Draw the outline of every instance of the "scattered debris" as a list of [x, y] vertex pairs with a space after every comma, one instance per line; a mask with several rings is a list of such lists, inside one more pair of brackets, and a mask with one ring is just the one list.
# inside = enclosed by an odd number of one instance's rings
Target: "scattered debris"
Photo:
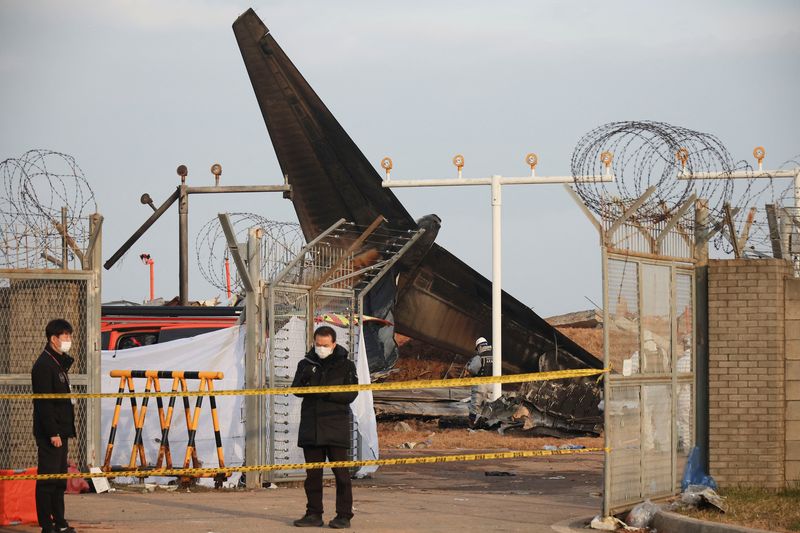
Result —
[[459, 418], [466, 420], [468, 413], [469, 391], [463, 388], [444, 388], [440, 389], [418, 389], [395, 391], [374, 391], [373, 399], [376, 415], [380, 417], [395, 416], [434, 417], [458, 419]]
[[485, 476], [494, 476], [499, 477], [510, 476], [508, 477], [516, 476], [516, 474], [510, 472], [504, 471], [485, 471]]
[[690, 485], [682, 494], [678, 503], [682, 506], [687, 507], [700, 508], [708, 506], [714, 507], [722, 513], [726, 513], [726, 506], [722, 497], [717, 494], [712, 488], [702, 485]]
[[632, 528], [620, 520], [612, 516], [600, 517], [599, 515], [594, 517], [590, 523], [589, 527], [596, 530], [615, 531], [621, 528], [626, 531], [634, 531], [639, 528]]
[[658, 511], [661, 507], [648, 499], [643, 502], [635, 506], [629, 513], [626, 518], [628, 524], [633, 527], [640, 528], [647, 528], [650, 524]]
[[565, 476], [561, 476], [559, 475], [557, 476], [545, 477], [541, 479], [552, 480], [561, 480], [565, 479]]
[[[600, 391], [596, 380], [584, 378], [579, 380], [569, 380], [567, 384], [556, 381], [548, 381], [524, 383], [517, 393], [505, 394], [493, 402], [484, 402], [479, 418], [487, 427], [498, 427], [499, 434], [504, 434], [512, 428], [537, 436], [550, 436], [560, 438], [568, 438], [578, 436], [598, 436], [602, 430], [603, 417], [598, 405], [600, 398]], [[564, 398], [570, 398], [569, 405], [565, 403]]]
[[404, 432], [408, 433], [413, 431], [409, 424], [405, 421], [401, 421], [396, 424], [394, 429], [399, 432]]

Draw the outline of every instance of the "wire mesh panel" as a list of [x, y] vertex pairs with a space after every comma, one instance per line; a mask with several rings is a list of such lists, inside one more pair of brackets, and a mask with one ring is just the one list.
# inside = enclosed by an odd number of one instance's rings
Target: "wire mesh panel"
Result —
[[[93, 315], [89, 313], [91, 273], [66, 273], [31, 271], [24, 274], [10, 273], [0, 274], [0, 390], [9, 393], [31, 394], [31, 368], [47, 343], [45, 328], [48, 322], [56, 318], [64, 318], [73, 325], [73, 348], [69, 354], [76, 360], [69, 372], [74, 392], [86, 392], [90, 366], [89, 350], [94, 344], [89, 332], [94, 330], [89, 322]], [[26, 468], [36, 464], [36, 445], [32, 434], [33, 406], [31, 400], [2, 400], [0, 407], [0, 468]], [[70, 459], [83, 468], [87, 463], [87, 401], [77, 401], [75, 407], [77, 438], [70, 443]]]
[[679, 491], [681, 478], [686, 466], [687, 461], [691, 450], [695, 443], [694, 420], [694, 380], [692, 376], [688, 378], [680, 378], [677, 385], [676, 420], [676, 440], [675, 444], [676, 462], [676, 481], [674, 489]]
[[641, 473], [641, 412], [640, 389], [638, 385], [631, 386], [615, 385], [610, 388], [606, 405], [607, 417], [606, 430], [609, 436], [609, 446], [611, 450], [608, 456], [610, 470], [613, 474], [609, 487], [609, 498], [616, 505], [622, 505], [628, 502], [637, 502], [640, 497]]
[[644, 374], [667, 374], [671, 372], [671, 358], [672, 351], [671, 344], [671, 333], [672, 329], [671, 318], [671, 268], [667, 265], [659, 265], [643, 263], [641, 267], [641, 276], [640, 287], [642, 306], [641, 320], [642, 340], [642, 348], [640, 360], [640, 371]]
[[609, 351], [609, 364], [625, 375], [638, 374], [640, 370], [639, 357], [639, 324], [640, 320], [638, 286], [638, 263], [626, 260], [609, 259], [607, 268], [608, 274], [608, 298], [606, 306], [608, 310], [608, 318], [607, 322]]
[[641, 429], [642, 469], [641, 498], [651, 498], [672, 494], [672, 395], [671, 384], [660, 384], [656, 385], [643, 385], [641, 389], [642, 424]]

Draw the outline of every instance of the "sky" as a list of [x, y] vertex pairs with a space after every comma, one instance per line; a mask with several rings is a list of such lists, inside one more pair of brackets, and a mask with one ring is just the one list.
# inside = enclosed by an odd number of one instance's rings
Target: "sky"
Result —
[[[571, 152], [580, 136], [607, 121], [658, 120], [718, 135], [737, 159], [749, 159], [754, 145], [765, 145], [768, 163], [780, 163], [799, 154], [800, 3], [789, 1], [640, 1], [356, 2], [157, 0], [3, 0], [0, 7], [0, 161], [37, 147], [72, 154], [94, 190], [104, 221], [103, 259], [107, 259], [151, 213], [138, 199], [146, 191], [159, 205], [179, 182], [174, 168], [186, 163], [191, 185], [212, 185], [211, 163], [223, 164], [222, 184], [281, 184], [281, 173], [231, 29], [234, 18], [252, 6], [281, 46], [376, 168], [384, 155], [393, 157], [395, 180], [456, 177], [451, 161], [456, 152], [465, 155], [464, 177], [526, 175], [525, 153], [538, 153], [540, 175], [568, 175]], [[544, 317], [601, 305], [601, 264], [597, 233], [560, 185], [514, 185], [503, 189], [503, 288]], [[486, 276], [491, 277], [491, 210], [489, 187], [393, 190], [414, 218], [435, 212], [444, 220], [436, 241]], [[177, 212], [173, 207], [103, 279], [103, 301], [147, 299], [149, 274], [137, 255], [149, 252], [156, 262], [156, 295], [169, 299], [178, 294]], [[197, 231], [220, 211], [248, 211], [279, 221], [297, 221], [290, 202], [277, 194], [191, 197], [190, 242], [193, 248]], [[191, 249], [190, 298], [207, 299], [220, 293], [202, 279]]]

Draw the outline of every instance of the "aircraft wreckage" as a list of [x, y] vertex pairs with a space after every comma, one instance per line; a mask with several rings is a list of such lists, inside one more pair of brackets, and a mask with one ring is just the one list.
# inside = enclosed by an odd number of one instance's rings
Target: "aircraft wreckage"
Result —
[[[426, 229], [425, 233], [395, 266], [395, 275], [384, 277], [379, 285], [368, 294], [364, 313], [391, 321], [397, 332], [446, 350], [467, 355], [472, 353], [474, 339], [491, 331], [491, 282], [434, 241], [441, 223], [437, 215], [427, 215], [415, 221], [392, 192], [382, 187], [382, 178], [297, 69], [251, 8], [234, 21], [233, 30], [282, 171], [292, 188], [291, 200], [306, 239], [311, 239], [342, 218], [360, 225], [367, 225], [382, 215], [391, 228], [402, 230]], [[502, 297], [503, 373], [512, 373], [580, 368], [602, 368], [602, 362], [549, 324], [521, 302], [504, 292]], [[547, 423], [555, 429], [595, 432], [600, 427], [599, 390], [592, 378], [571, 383], [549, 382], [527, 384], [521, 396], [549, 419]], [[397, 358], [393, 328], [377, 326], [365, 332], [370, 371], [392, 368]]]

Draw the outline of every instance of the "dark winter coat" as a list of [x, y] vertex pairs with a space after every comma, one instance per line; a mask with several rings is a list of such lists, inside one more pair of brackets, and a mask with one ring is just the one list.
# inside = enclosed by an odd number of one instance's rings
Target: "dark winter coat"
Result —
[[[296, 394], [302, 398], [301, 417], [298, 435], [298, 447], [332, 446], [349, 448], [352, 444], [352, 439], [350, 418], [351, 412], [349, 404], [353, 402], [357, 396], [357, 392], [339, 392], [315, 394]], [[337, 344], [332, 354], [324, 359], [320, 359], [313, 349], [308, 352], [303, 360], [299, 361], [292, 387], [356, 384], [358, 380], [354, 363], [348, 359], [348, 351]]]
[[[76, 437], [76, 432], [74, 422], [74, 408], [71, 399], [33, 400], [33, 432], [35, 437], [47, 439], [57, 435], [63, 438]], [[66, 354], [58, 354], [48, 345], [37, 359], [31, 370], [32, 390], [33, 394], [48, 393], [70, 393], [70, 389], [68, 371], [74, 362], [73, 358]]]

